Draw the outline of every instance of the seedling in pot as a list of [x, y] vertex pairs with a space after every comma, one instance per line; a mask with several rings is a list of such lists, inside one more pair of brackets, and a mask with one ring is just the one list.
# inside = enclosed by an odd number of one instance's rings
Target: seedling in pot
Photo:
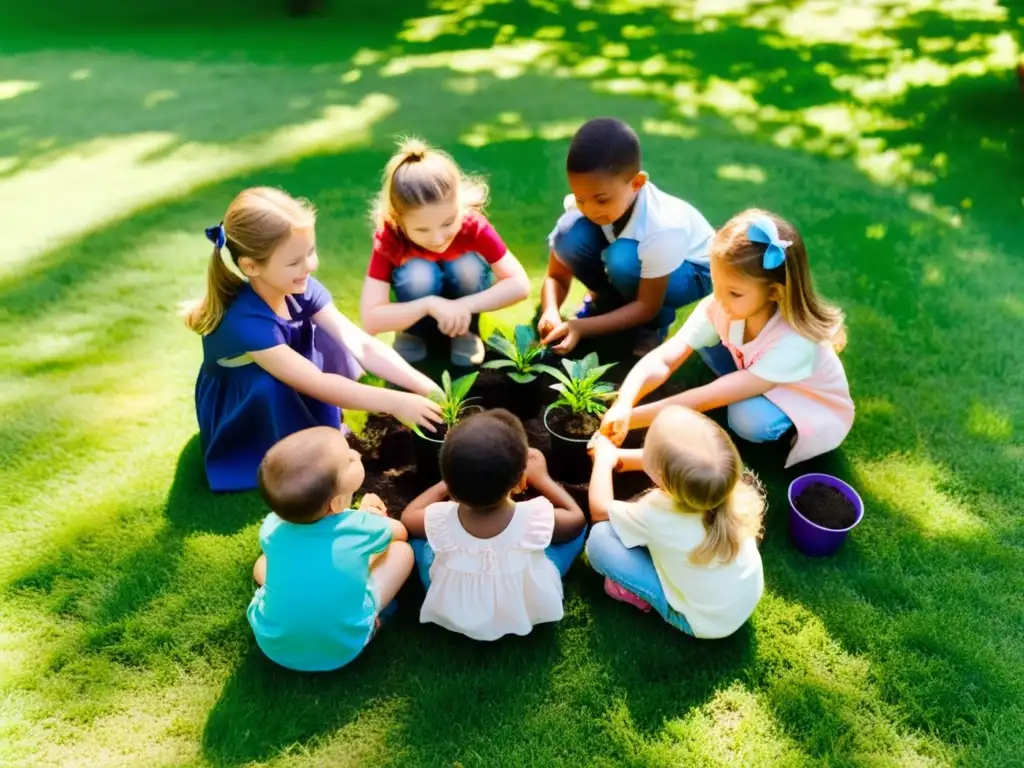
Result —
[[437, 401], [441, 407], [442, 420], [447, 427], [451, 428], [459, 421], [474, 398], [467, 398], [467, 394], [478, 376], [478, 372], [469, 373], [453, 381], [449, 373], [446, 369], [442, 374], [442, 386], [443, 394]]
[[513, 369], [505, 372], [512, 381], [521, 384], [527, 384], [534, 381], [540, 372], [551, 373], [556, 370], [549, 366], [535, 361], [543, 356], [546, 350], [536, 337], [531, 326], [525, 325], [516, 325], [511, 339], [498, 331], [493, 332], [486, 341], [486, 345], [505, 358], [484, 363], [482, 367], [490, 369]]
[[587, 414], [598, 418], [608, 409], [607, 401], [614, 398], [616, 393], [614, 387], [609, 383], [601, 381], [602, 375], [617, 364], [615, 363], [600, 365], [596, 352], [592, 352], [581, 360], [562, 360], [562, 364], [568, 375], [552, 367], [545, 366], [547, 372], [559, 381], [551, 387], [561, 394], [551, 409], [563, 408], [577, 415]]

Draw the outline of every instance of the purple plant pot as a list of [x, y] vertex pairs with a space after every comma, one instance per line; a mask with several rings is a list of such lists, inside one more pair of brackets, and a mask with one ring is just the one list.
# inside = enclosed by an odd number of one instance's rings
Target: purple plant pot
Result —
[[[790, 537], [798, 550], [807, 556], [822, 557], [833, 555], [840, 549], [849, 532], [861, 522], [864, 512], [863, 501], [857, 492], [845, 482], [835, 477], [824, 474], [806, 474], [795, 479], [789, 486], [788, 497], [790, 507], [789, 524]], [[825, 528], [810, 521], [800, 513], [794, 502], [809, 486], [818, 483], [838, 489], [853, 505], [856, 511], [855, 521], [849, 527], [839, 530]]]

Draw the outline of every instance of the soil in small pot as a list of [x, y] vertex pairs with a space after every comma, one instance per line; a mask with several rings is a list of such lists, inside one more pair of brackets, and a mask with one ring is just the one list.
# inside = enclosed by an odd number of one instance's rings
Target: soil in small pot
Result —
[[843, 530], [854, 524], [857, 514], [856, 509], [847, 497], [837, 488], [821, 483], [813, 483], [794, 499], [794, 504], [799, 512], [810, 521], [824, 528], [835, 530]]
[[474, 400], [474, 404], [481, 406], [484, 410], [507, 407], [506, 401], [507, 377], [502, 371], [493, 369], [481, 368], [469, 394]]
[[599, 418], [591, 414], [576, 414], [562, 408], [551, 409], [547, 421], [549, 428], [558, 435], [575, 439], [588, 440], [600, 428], [601, 422]]
[[556, 408], [547, 412], [547, 428], [552, 433], [550, 439], [551, 449], [547, 457], [551, 476], [557, 481], [568, 484], [586, 483], [591, 473], [592, 463], [587, 451], [587, 439], [600, 428], [600, 419], [589, 414], [574, 414], [564, 409]]

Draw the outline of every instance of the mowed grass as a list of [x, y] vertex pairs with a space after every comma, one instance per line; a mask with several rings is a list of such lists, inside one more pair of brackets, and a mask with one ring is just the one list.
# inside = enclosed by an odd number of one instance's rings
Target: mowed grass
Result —
[[[288, 20], [275, 0], [57, 3], [0, 10], [0, 386], [0, 764], [35, 766], [351, 766], [1014, 765], [1024, 751], [1024, 502], [1024, 279], [1020, 270], [1023, 105], [1013, 77], [1019, 9], [990, 2], [757, 2], [401, 0], [352, 8], [338, 0], [321, 17]], [[413, 590], [396, 620], [348, 670], [321, 676], [290, 674], [261, 658], [244, 619], [263, 508], [254, 494], [214, 497], [205, 489], [191, 396], [201, 345], [175, 318], [177, 302], [200, 293], [209, 251], [202, 232], [245, 185], [276, 184], [316, 202], [323, 280], [353, 318], [370, 244], [366, 210], [397, 134], [416, 133], [450, 150], [467, 169], [490, 176], [492, 220], [540, 286], [547, 234], [566, 191], [562, 168], [569, 135], [583, 119], [606, 113], [628, 119], [640, 132], [653, 181], [695, 203], [716, 226], [747, 205], [769, 206], [796, 222], [806, 238], [818, 286], [849, 313], [850, 344], [843, 356], [858, 407], [857, 423], [842, 450], [807, 467], [841, 474], [861, 490], [867, 515], [839, 556], [822, 562], [801, 557], [787, 542], [785, 488], [791, 478], [778, 451], [742, 445], [744, 456], [768, 484], [771, 505], [763, 548], [768, 592], [749, 625], [727, 641], [695, 642], [603, 595], [599, 578], [580, 563], [566, 579], [566, 619], [525, 638], [483, 646], [418, 622]], [[489, 318], [489, 323], [525, 321], [534, 309], [524, 305]], [[681, 376], [706, 376], [696, 361]]]

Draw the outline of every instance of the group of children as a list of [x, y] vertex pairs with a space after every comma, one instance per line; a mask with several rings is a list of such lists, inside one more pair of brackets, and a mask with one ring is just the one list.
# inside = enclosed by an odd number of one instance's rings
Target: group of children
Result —
[[[591, 443], [590, 519], [548, 473], [543, 454], [528, 447], [522, 423], [503, 409], [474, 414], [449, 430], [440, 455], [442, 481], [412, 501], [396, 520], [372, 493], [352, 506], [363, 479], [361, 460], [346, 441], [341, 408], [379, 412], [432, 432], [440, 419], [437, 384], [411, 366], [427, 355], [427, 336], [437, 331], [450, 338], [451, 363], [471, 367], [484, 359], [476, 316], [527, 299], [531, 286], [523, 268], [482, 212], [488, 194], [484, 181], [464, 175], [448, 154], [408, 141], [385, 168], [383, 187], [373, 209], [376, 234], [361, 297], [362, 330], [342, 315], [312, 273], [318, 265], [312, 206], [268, 187], [245, 190], [231, 204], [223, 221], [206, 231], [213, 245], [206, 297], [188, 313], [187, 324], [203, 336], [204, 359], [195, 390], [207, 478], [215, 492], [258, 488], [272, 512], [259, 530], [263, 554], [253, 571], [259, 587], [247, 612], [259, 645], [270, 659], [296, 670], [329, 670], [348, 664], [372, 638], [414, 566], [427, 590], [420, 619], [487, 641], [562, 618], [562, 577], [583, 549], [611, 597], [659, 614], [673, 626], [698, 638], [727, 637], [750, 617], [764, 590], [758, 542], [764, 503], [727, 432], [701, 412], [727, 406], [730, 429], [748, 441], [779, 441], [789, 449], [787, 466], [838, 447], [852, 426], [854, 408], [839, 353], [845, 341], [842, 313], [815, 294], [802, 238], [792, 225], [766, 210], [744, 210], [716, 232], [694, 207], [654, 186], [642, 169], [639, 140], [628, 124], [601, 118], [583, 125], [571, 141], [566, 163], [570, 195], [548, 240], [550, 253], [541, 295], [538, 334], [554, 353], [569, 354], [582, 338], [633, 329], [638, 357]], [[661, 385], [695, 350], [718, 377], [709, 384], [642, 405], [637, 402]], [[655, 488], [633, 503], [614, 500], [611, 480], [615, 471], [645, 471]], [[574, 277], [589, 289], [583, 304], [571, 318], [561, 310]], [[643, 449], [621, 449], [627, 431], [649, 426]], [[699, 301], [680, 331], [666, 339], [677, 309]], [[358, 383], [363, 369], [395, 386], [383, 389]], [[537, 495], [524, 503], [512, 499], [529, 485]], [[396, 331], [393, 348], [371, 334]]]

